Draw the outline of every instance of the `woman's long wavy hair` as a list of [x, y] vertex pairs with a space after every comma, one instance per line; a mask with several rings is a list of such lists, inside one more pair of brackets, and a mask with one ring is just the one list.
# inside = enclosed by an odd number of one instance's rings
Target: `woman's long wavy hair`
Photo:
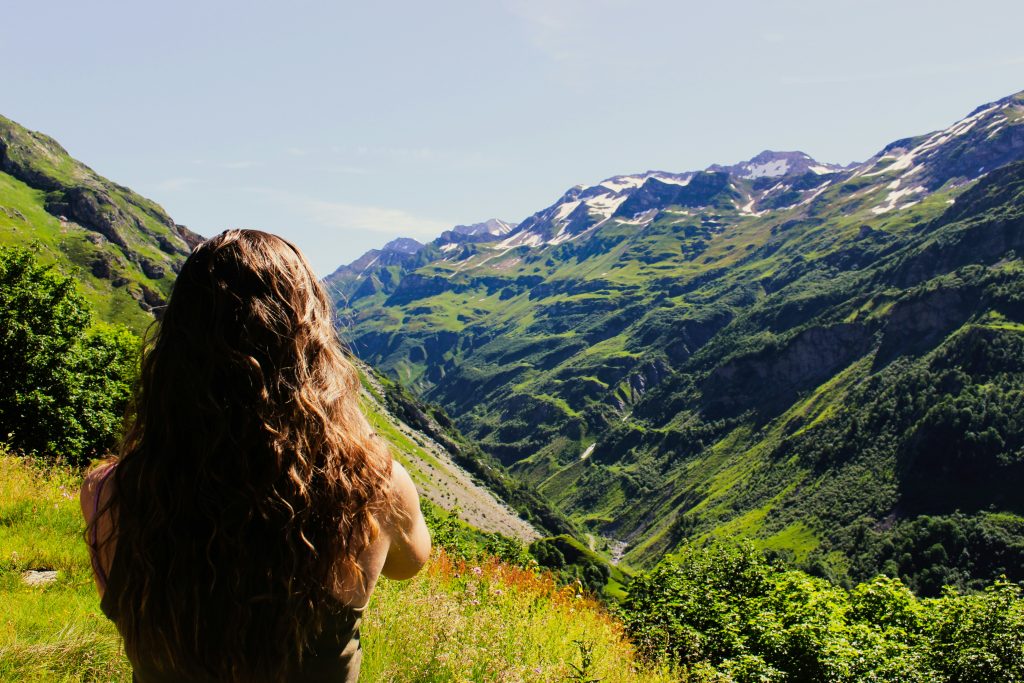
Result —
[[300, 251], [284, 239], [258, 231], [230, 230], [199, 245], [185, 262], [153, 339], [144, 353], [139, 382], [119, 455], [109, 507], [115, 525], [116, 565], [122, 579], [116, 599], [116, 618], [130, 658], [145, 652], [145, 659], [171, 671], [229, 681], [279, 680], [295, 665], [352, 578], [364, 579], [357, 560], [379, 532], [377, 520], [390, 513], [391, 457], [383, 441], [374, 434], [358, 407], [359, 376], [336, 340], [329, 298]]

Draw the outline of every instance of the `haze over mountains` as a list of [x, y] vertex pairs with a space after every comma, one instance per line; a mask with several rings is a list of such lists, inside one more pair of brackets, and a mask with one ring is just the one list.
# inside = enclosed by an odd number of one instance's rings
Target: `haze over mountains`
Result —
[[[452, 231], [416, 250], [384, 250], [339, 269], [325, 280], [337, 297], [344, 332], [359, 356], [445, 407], [463, 430], [593, 533], [627, 545], [626, 559], [646, 565], [686, 540], [717, 534], [740, 535], [838, 578], [868, 575], [889, 563], [919, 588], [932, 589], [941, 577], [962, 583], [1012, 567], [1024, 540], [1018, 485], [1024, 484], [1019, 406], [1024, 362], [1020, 292], [1024, 165], [1024, 96], [1019, 94], [982, 106], [944, 130], [893, 142], [865, 162], [839, 168], [796, 152], [763, 152], [747, 162], [687, 172], [652, 171], [576, 186], [505, 233], [473, 237]], [[959, 530], [932, 577], [917, 564], [932, 525]]]

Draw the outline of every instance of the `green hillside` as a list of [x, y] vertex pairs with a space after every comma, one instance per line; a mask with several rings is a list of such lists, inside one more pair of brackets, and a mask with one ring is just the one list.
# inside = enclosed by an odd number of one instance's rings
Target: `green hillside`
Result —
[[[892, 143], [864, 164], [827, 168], [798, 153], [765, 153], [745, 164], [686, 174], [652, 172], [570, 189], [555, 205], [530, 217], [506, 237], [486, 242], [434, 242], [398, 263], [340, 271], [332, 281], [353, 349], [363, 358], [445, 407], [461, 429], [590, 532], [610, 539], [633, 565], [648, 566], [686, 541], [738, 535], [813, 571], [845, 581], [867, 578], [880, 569], [902, 577], [917, 590], [933, 593], [945, 582], [965, 586], [1006, 573], [1019, 580], [1024, 562], [1020, 489], [1023, 484], [1021, 400], [1024, 372], [1021, 247], [1024, 239], [1024, 97], [1017, 95], [982, 107], [944, 131]], [[768, 176], [766, 162], [795, 169]]]
[[126, 188], [102, 177], [72, 157], [52, 138], [25, 128], [0, 115], [0, 244], [34, 246], [45, 261], [55, 264], [82, 284], [83, 292], [103, 321], [123, 323], [139, 332], [152, 321], [151, 309], [162, 304], [177, 270], [199, 237], [183, 226], [175, 224], [160, 206]]

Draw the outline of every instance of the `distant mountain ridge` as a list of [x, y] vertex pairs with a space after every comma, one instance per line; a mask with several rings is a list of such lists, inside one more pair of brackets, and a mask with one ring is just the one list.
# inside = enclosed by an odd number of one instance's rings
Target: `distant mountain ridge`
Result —
[[[472, 226], [456, 226], [436, 243], [450, 253], [458, 242], [449, 232], [478, 236], [505, 235], [500, 247], [537, 246], [560, 243], [579, 238], [614, 217], [643, 221], [643, 210], [670, 205], [704, 206], [713, 204], [717, 194], [734, 190], [733, 181], [748, 181], [738, 193], [728, 198], [742, 214], [789, 207], [833, 184], [852, 178], [885, 177], [891, 191], [876, 208], [880, 213], [928, 194], [949, 182], [964, 184], [1020, 157], [1024, 134], [1017, 117], [1022, 103], [1019, 93], [976, 108], [970, 115], [946, 129], [927, 135], [892, 142], [865, 162], [845, 165], [818, 162], [804, 152], [763, 151], [749, 160], [729, 165], [713, 164], [704, 170], [678, 173], [658, 171], [610, 177], [594, 185], [577, 185], [566, 192], [556, 203], [532, 215], [517, 225], [498, 221], [506, 230], [480, 229], [496, 220]], [[680, 190], [696, 179], [698, 184], [689, 191]], [[343, 279], [340, 275], [326, 279], [337, 285]], [[719, 173], [729, 177], [727, 183]]]
[[[820, 163], [803, 152], [776, 152], [765, 150], [748, 161], [728, 166], [712, 165], [705, 171], [678, 173], [651, 170], [641, 174], [613, 176], [595, 185], [578, 185], [568, 190], [558, 202], [534, 214], [519, 224], [494, 219], [471, 225], [457, 225], [430, 243], [447, 254], [468, 241], [486, 242], [498, 236], [508, 237], [500, 243], [502, 247], [533, 246], [556, 244], [576, 238], [613, 217], [636, 216], [645, 206], [677, 199], [676, 195], [696, 177], [698, 182], [692, 190], [713, 184], [717, 173], [746, 179], [777, 178], [808, 173], [829, 174], [844, 170], [840, 165]], [[379, 250], [372, 250], [346, 266], [342, 266], [325, 279], [330, 285], [342, 286], [346, 278], [368, 275], [367, 264], [397, 265], [400, 259], [373, 262], [380, 252], [399, 251], [410, 256], [426, 246], [395, 248], [396, 243], [409, 245], [416, 240], [400, 238], [387, 244]], [[688, 192], [699, 204], [700, 192]]]
[[379, 249], [370, 250], [351, 263], [339, 267], [324, 279], [325, 284], [336, 298], [346, 299], [371, 293], [392, 283], [398, 272], [415, 268], [432, 260], [439, 254], [450, 253], [466, 245], [489, 241], [514, 231], [517, 225], [494, 218], [478, 223], [454, 226], [426, 245], [414, 239], [402, 237], [392, 240]]
[[[464, 431], [548, 496], [588, 531], [627, 545], [625, 560], [648, 564], [686, 540], [735, 533], [825, 571], [861, 579], [891, 560], [907, 580], [928, 590], [938, 573], [901, 563], [900, 543], [923, 543], [930, 514], [949, 527], [1010, 525], [996, 535], [1024, 544], [1024, 508], [1005, 487], [1024, 484], [1016, 454], [1024, 427], [973, 404], [988, 390], [1011, 406], [1024, 384], [1024, 349], [1017, 350], [1024, 314], [1012, 291], [1024, 287], [1018, 254], [1024, 246], [1024, 93], [982, 106], [944, 130], [890, 143], [866, 161], [844, 167], [820, 163], [799, 152], [764, 152], [745, 162], [682, 173], [652, 171], [576, 186], [505, 234], [474, 243], [429, 243], [410, 260], [330, 276], [344, 334], [361, 357], [445, 407]], [[963, 545], [947, 548], [942, 571], [964, 586], [972, 577], [995, 576], [1014, 541], [997, 552], [980, 541], [991, 531], [962, 531]], [[959, 409], [976, 416], [977, 425], [959, 433], [951, 427]], [[931, 397], [898, 409], [889, 404], [908, 392]], [[956, 452], [978, 453], [967, 465]]]

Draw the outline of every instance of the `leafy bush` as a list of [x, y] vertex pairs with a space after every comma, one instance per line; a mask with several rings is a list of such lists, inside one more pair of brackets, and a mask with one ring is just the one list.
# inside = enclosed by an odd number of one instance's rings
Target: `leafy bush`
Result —
[[1011, 682], [1024, 678], [1024, 599], [1019, 585], [999, 580], [981, 593], [964, 595], [948, 588], [940, 598], [919, 599], [898, 579], [879, 577], [849, 591], [802, 572], [771, 565], [752, 546], [719, 543], [704, 547], [685, 546], [681, 553], [632, 581], [623, 609], [627, 631], [647, 658], [674, 660], [689, 669], [692, 679], [705, 680], [763, 681], [902, 681]]
[[71, 278], [60, 275], [50, 266], [40, 264], [29, 250], [0, 246], [0, 439], [17, 449], [81, 462], [114, 446], [136, 370], [139, 339], [126, 328], [92, 325], [91, 311]]
[[[566, 535], [540, 539], [530, 544], [529, 553], [538, 565], [552, 572], [562, 584], [578, 584], [597, 596], [603, 595], [612, 573], [610, 565], [598, 555], [581, 544], [578, 540]], [[618, 571], [617, 581], [624, 582], [626, 578]]]

